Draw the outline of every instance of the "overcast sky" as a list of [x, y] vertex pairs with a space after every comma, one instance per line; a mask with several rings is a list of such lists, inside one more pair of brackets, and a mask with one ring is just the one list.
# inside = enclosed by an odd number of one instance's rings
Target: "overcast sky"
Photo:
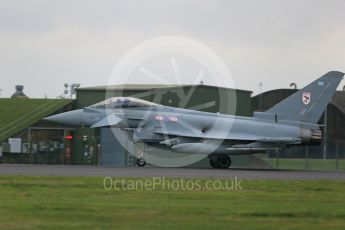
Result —
[[[63, 83], [79, 82], [84, 86], [106, 85], [113, 68], [122, 56], [138, 43], [157, 36], [173, 35], [186, 37], [203, 43], [219, 55], [231, 72], [237, 88], [251, 90], [258, 94], [259, 82], [263, 82], [263, 91], [278, 88], [288, 87], [291, 82], [296, 82], [298, 86], [302, 86], [330, 70], [345, 71], [345, 0], [303, 1], [299, 0], [291, 1], [268, 0], [252, 1], [178, 0], [170, 1], [158, 0], [146, 1], [74, 0], [22, 0], [0, 0], [0, 81], [1, 97], [8, 97], [13, 93], [15, 84], [24, 84], [26, 94], [30, 97], [42, 97], [46, 94], [49, 98], [54, 98], [63, 92]], [[130, 84], [137, 80], [132, 78]]]

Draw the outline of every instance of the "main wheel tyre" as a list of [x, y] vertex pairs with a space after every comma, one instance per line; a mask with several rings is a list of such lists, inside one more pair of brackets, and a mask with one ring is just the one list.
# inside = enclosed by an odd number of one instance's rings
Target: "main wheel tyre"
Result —
[[225, 155], [226, 156], [222, 156], [218, 157], [217, 162], [218, 168], [225, 169], [229, 168], [231, 164], [231, 160], [230, 157], [229, 157]]
[[217, 161], [213, 160], [212, 161], [210, 158], [209, 163], [212, 168], [218, 168], [218, 166]]
[[142, 167], [144, 167], [146, 165], [146, 161], [142, 158], [141, 158], [137, 160], [137, 166]]

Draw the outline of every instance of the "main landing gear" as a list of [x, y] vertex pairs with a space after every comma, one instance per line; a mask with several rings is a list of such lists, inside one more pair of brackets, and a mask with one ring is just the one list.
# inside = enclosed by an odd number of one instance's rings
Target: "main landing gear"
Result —
[[209, 163], [212, 168], [225, 169], [230, 167], [231, 165], [231, 158], [229, 156], [225, 155], [211, 155], [209, 158]]

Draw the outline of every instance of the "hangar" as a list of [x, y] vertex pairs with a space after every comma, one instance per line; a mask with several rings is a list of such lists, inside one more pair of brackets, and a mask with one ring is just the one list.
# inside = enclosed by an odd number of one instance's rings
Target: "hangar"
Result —
[[[110, 96], [129, 96], [151, 101], [168, 106], [186, 108], [191, 108], [202, 111], [212, 112], [216, 112], [246, 116], [251, 116], [251, 104], [250, 106], [251, 95], [250, 91], [218, 87], [207, 85], [185, 85], [181, 86], [173, 85], [136, 85], [129, 84], [122, 85], [81, 88], [77, 89], [76, 108], [82, 108], [101, 101]], [[84, 149], [84, 156], [75, 155], [74, 162], [78, 164], [85, 164], [85, 157], [92, 146], [92, 150], [96, 148], [94, 139], [98, 138], [97, 142], [100, 147], [99, 163], [105, 165], [120, 165], [135, 166], [135, 161], [132, 157], [116, 140], [109, 128], [94, 129], [82, 128], [76, 130], [78, 136], [84, 136], [84, 143], [77, 143], [73, 146], [78, 149]], [[226, 104], [231, 103], [225, 95], [236, 95], [237, 108], [236, 111], [228, 111]], [[239, 157], [237, 163], [242, 164], [247, 163], [249, 157]], [[198, 165], [208, 165], [208, 160], [204, 162]]]
[[[8, 143], [3, 144], [4, 157], [1, 159], [5, 162], [40, 163], [104, 164], [105, 165], [125, 165], [130, 166], [134, 165], [134, 160], [118, 142], [111, 132], [109, 128], [96, 129], [64, 127], [55, 123], [53, 127], [40, 119], [50, 115], [74, 109], [79, 109], [96, 103], [110, 96], [132, 96], [146, 100], [174, 107], [191, 108], [197, 110], [211, 112], [216, 112], [246, 116], [251, 116], [251, 92], [242, 90], [218, 87], [201, 84], [199, 85], [185, 85], [181, 86], [173, 85], [121, 85], [78, 88], [76, 91], [76, 100], [48, 100], [46, 103], [53, 103], [61, 101], [61, 106], [52, 107], [49, 111], [43, 112], [30, 123], [26, 123], [16, 129], [9, 135], [3, 135], [1, 141], [8, 140], [9, 137], [20, 138], [25, 145], [34, 146], [30, 148], [25, 148], [27, 153], [17, 154], [15, 159], [10, 152]], [[61, 131], [56, 136], [56, 146], [60, 146], [55, 160], [40, 160], [42, 155], [52, 156], [43, 152], [43, 147], [41, 152], [36, 151], [36, 146], [43, 142], [38, 138], [47, 135], [48, 128]], [[10, 117], [7, 113], [15, 112], [17, 107], [15, 99], [2, 99], [13, 105], [13, 110], [3, 105], [4, 111], [0, 111], [4, 117]], [[229, 111], [227, 108], [232, 101], [225, 95], [231, 95], [236, 97], [236, 101], [237, 107], [236, 111]], [[44, 107], [45, 104], [32, 104], [36, 99], [28, 99], [22, 98], [22, 103], [33, 106], [27, 110], [33, 110], [35, 106]], [[244, 165], [248, 163], [250, 157], [239, 157], [237, 161], [234, 159], [234, 164], [238, 163]], [[26, 120], [28, 113], [25, 111], [17, 111], [18, 115], [18, 119], [22, 119]], [[15, 124], [16, 119], [10, 121]], [[22, 144], [22, 152], [24, 148]]]

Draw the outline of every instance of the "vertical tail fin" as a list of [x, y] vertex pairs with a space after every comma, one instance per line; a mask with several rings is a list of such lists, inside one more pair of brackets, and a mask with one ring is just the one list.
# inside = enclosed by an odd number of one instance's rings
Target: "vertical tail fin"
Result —
[[287, 120], [294, 120], [307, 122], [312, 123], [317, 123], [326, 108], [337, 88], [342, 79], [343, 79], [344, 73], [336, 71], [332, 71], [327, 73], [321, 77], [305, 87], [266, 111], [268, 113], [281, 115]]

